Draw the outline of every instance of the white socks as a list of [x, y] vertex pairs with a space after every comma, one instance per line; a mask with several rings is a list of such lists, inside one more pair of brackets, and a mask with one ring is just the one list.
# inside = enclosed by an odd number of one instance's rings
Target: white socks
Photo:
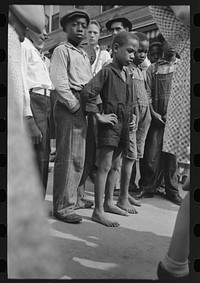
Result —
[[167, 271], [170, 272], [173, 276], [177, 277], [181, 277], [185, 276], [189, 274], [189, 267], [188, 260], [185, 262], [179, 262], [175, 261], [168, 256], [168, 254], [167, 253], [162, 261], [162, 264]]

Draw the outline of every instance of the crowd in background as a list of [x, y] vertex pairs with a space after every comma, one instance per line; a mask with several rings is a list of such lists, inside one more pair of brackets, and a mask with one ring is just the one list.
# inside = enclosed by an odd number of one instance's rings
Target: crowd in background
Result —
[[[34, 170], [25, 177], [27, 183], [21, 187], [29, 186], [29, 178], [35, 171], [31, 187], [37, 186], [35, 201], [41, 204], [46, 194], [49, 170], [49, 158], [53, 157], [54, 165], [53, 188], [53, 214], [55, 218], [66, 223], [79, 223], [83, 218], [74, 212], [78, 209], [94, 207], [91, 220], [110, 227], [116, 227], [121, 224], [107, 216], [107, 212], [126, 216], [138, 213], [134, 206], [141, 206], [140, 199], [153, 197], [157, 194], [182, 207], [181, 202], [188, 207], [188, 195], [183, 201], [179, 193], [178, 183], [189, 183], [189, 81], [188, 72], [189, 29], [189, 24], [181, 21], [189, 11], [163, 6], [153, 6], [149, 8], [157, 23], [160, 31], [156, 41], [149, 46], [149, 40], [145, 33], [131, 31], [132, 25], [129, 19], [116, 15], [106, 23], [106, 28], [112, 33], [112, 47], [110, 51], [102, 50], [98, 42], [101, 32], [101, 26], [95, 19], [91, 20], [87, 11], [76, 9], [70, 11], [60, 19], [60, 24], [66, 36], [66, 41], [60, 43], [54, 48], [50, 60], [44, 55], [43, 50], [47, 35], [45, 27], [48, 23], [41, 5], [36, 7], [37, 16], [41, 22], [31, 22], [27, 17], [29, 10], [18, 9], [17, 4], [10, 7], [8, 36], [9, 56], [8, 64], [9, 70], [8, 90], [9, 98], [9, 126], [11, 131], [16, 120], [27, 150], [21, 154], [26, 155], [29, 169]], [[159, 264], [158, 277], [180, 277], [188, 275], [188, 249], [183, 256], [184, 260], [169, 255]], [[85, 188], [88, 176], [94, 184], [94, 202], [88, 199]], [[12, 170], [10, 170], [10, 187], [11, 197], [13, 192]], [[51, 139], [55, 139], [56, 149], [52, 154]], [[173, 31], [164, 23], [173, 20]], [[10, 154], [14, 159], [13, 143], [10, 143]], [[135, 183], [138, 172], [140, 176], [138, 184]], [[88, 44], [81, 44], [86, 37]], [[114, 196], [118, 196], [118, 201], [114, 203]], [[178, 33], [180, 40], [175, 42]], [[179, 89], [185, 85], [184, 92]], [[179, 172], [181, 165], [185, 170]], [[15, 43], [15, 49], [10, 48]], [[17, 105], [12, 105], [15, 100]]]

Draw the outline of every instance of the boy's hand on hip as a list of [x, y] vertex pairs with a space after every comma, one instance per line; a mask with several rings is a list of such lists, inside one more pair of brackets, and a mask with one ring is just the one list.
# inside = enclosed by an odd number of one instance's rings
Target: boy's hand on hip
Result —
[[95, 116], [97, 119], [99, 123], [111, 124], [114, 125], [118, 123], [118, 119], [116, 114], [113, 113], [109, 114], [103, 114], [97, 113]]
[[36, 124], [34, 118], [32, 117], [28, 119], [27, 118], [27, 123], [28, 127], [33, 143], [33, 144], [37, 144], [41, 143], [42, 139], [42, 134], [40, 130]]

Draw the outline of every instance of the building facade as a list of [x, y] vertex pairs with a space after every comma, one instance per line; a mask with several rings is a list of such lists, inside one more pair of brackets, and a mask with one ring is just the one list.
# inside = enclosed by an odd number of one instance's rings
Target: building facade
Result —
[[112, 18], [116, 14], [128, 18], [131, 22], [133, 27], [131, 31], [140, 31], [146, 33], [150, 41], [151, 42], [155, 41], [156, 36], [158, 33], [158, 28], [151, 15], [148, 6], [124, 5], [103, 6], [101, 5], [93, 6], [95, 5], [45, 5], [45, 12], [48, 18], [49, 22], [48, 27], [47, 25], [48, 38], [45, 44], [44, 51], [47, 55], [50, 49], [55, 47], [58, 44], [66, 39], [66, 36], [62, 29], [60, 25], [60, 18], [64, 15], [70, 10], [77, 8], [86, 10], [89, 14], [91, 18], [98, 21], [102, 27], [102, 31], [99, 43], [103, 49], [110, 47], [112, 43], [112, 39], [111, 34], [105, 27], [105, 23]]

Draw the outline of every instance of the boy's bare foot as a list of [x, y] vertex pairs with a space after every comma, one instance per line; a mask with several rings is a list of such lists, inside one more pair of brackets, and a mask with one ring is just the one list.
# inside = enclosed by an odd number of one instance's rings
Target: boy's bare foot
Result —
[[128, 198], [128, 200], [130, 204], [136, 206], [140, 207], [141, 206], [141, 202], [136, 200], [137, 199], [134, 199], [129, 193]]
[[130, 215], [128, 213], [128, 212], [123, 210], [118, 207], [113, 203], [108, 203], [110, 204], [106, 203], [106, 205], [104, 202], [104, 211], [107, 212], [121, 215], [126, 216]]
[[99, 223], [109, 227], [117, 227], [121, 225], [117, 222], [113, 220], [110, 220], [104, 212], [102, 213], [97, 213], [94, 209], [92, 216], [92, 220]]
[[120, 208], [126, 211], [131, 214], [136, 214], [138, 213], [136, 209], [132, 206], [128, 200], [126, 199], [119, 198], [116, 205]]

